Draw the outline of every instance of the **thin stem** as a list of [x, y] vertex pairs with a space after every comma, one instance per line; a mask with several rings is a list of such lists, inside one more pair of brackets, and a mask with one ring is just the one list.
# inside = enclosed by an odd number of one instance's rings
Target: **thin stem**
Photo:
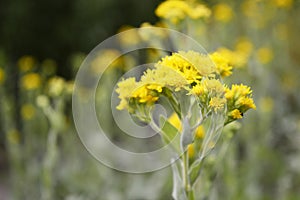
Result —
[[184, 174], [182, 174], [183, 180], [184, 190], [188, 199], [189, 200], [194, 200], [194, 196], [193, 187], [191, 186], [189, 174], [189, 162], [188, 153], [189, 152], [185, 151], [182, 157], [183, 163], [183, 169], [182, 173]]

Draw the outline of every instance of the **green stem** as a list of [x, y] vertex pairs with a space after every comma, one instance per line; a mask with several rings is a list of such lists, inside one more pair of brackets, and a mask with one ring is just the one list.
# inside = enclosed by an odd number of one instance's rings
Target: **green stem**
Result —
[[192, 185], [191, 187], [190, 179], [188, 171], [189, 171], [189, 162], [188, 153], [189, 152], [185, 151], [182, 157], [183, 161], [183, 169], [182, 173], [184, 174], [182, 174], [183, 180], [184, 190], [188, 199], [189, 200], [194, 200], [194, 193]]
[[57, 134], [58, 134], [56, 130], [50, 130], [48, 135], [47, 148], [46, 154], [44, 162], [43, 177], [43, 184], [42, 199], [45, 200], [49, 200], [54, 199], [53, 194], [54, 196], [54, 191], [53, 178], [52, 180], [53, 174], [53, 170], [55, 166], [57, 158]]

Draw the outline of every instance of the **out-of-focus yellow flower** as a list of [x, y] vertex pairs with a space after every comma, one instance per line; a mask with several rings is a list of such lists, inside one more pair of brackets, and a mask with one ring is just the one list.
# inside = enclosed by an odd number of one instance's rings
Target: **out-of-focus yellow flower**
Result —
[[263, 64], [267, 64], [271, 62], [273, 59], [273, 53], [272, 49], [271, 49], [267, 47], [263, 47], [259, 49], [258, 49], [256, 53], [256, 56], [259, 62]]
[[49, 98], [45, 95], [39, 95], [36, 100], [36, 102], [39, 107], [44, 108], [48, 107], [50, 105]]
[[182, 125], [180, 120], [177, 114], [175, 113], [174, 113], [168, 118], [168, 122], [172, 125], [178, 130], [181, 132], [182, 130]]
[[0, 85], [3, 84], [3, 83], [5, 79], [5, 73], [3, 69], [1, 67], [0, 69]]
[[268, 112], [272, 111], [272, 110], [274, 106], [274, 102], [272, 98], [270, 97], [264, 97], [262, 98], [261, 98], [259, 102], [260, 106], [260, 109], [264, 112]]
[[214, 18], [219, 21], [226, 23], [232, 20], [233, 16], [233, 11], [232, 9], [228, 4], [224, 3], [220, 3], [213, 7]]
[[189, 158], [193, 158], [195, 155], [195, 146], [193, 142], [191, 145], [190, 143], [187, 147], [187, 151], [188, 155]]
[[216, 112], [222, 110], [224, 108], [226, 101], [226, 99], [224, 98], [217, 97], [213, 97], [209, 102], [209, 106]]
[[49, 78], [48, 85], [48, 91], [50, 96], [55, 97], [56, 97], [61, 95], [65, 88], [65, 80], [63, 78], [59, 77], [54, 77], [50, 79]]
[[20, 71], [25, 72], [32, 70], [36, 62], [34, 58], [31, 56], [25, 56], [21, 57], [18, 61], [18, 66], [20, 70]]
[[216, 51], [221, 54], [222, 57], [226, 58], [229, 62], [229, 64], [237, 68], [241, 68], [241, 67], [245, 66], [248, 61], [249, 57], [249, 55], [244, 52], [240, 51], [233, 51], [226, 48], [220, 48]]
[[40, 75], [36, 73], [27, 73], [29, 74], [25, 74], [22, 78], [21, 81], [21, 85], [24, 89], [29, 90], [33, 90], [39, 88], [42, 82]]
[[161, 3], [155, 11], [155, 14], [159, 17], [170, 20], [172, 23], [176, 24], [182, 20], [187, 17], [189, 17], [192, 19], [206, 18], [210, 16], [212, 11], [202, 4], [192, 4], [192, 3], [180, 0], [169, 0], [162, 3]]
[[244, 15], [251, 18], [255, 18], [259, 16], [259, 8], [258, 1], [254, 0], [245, 0], [241, 5], [242, 11]]
[[8, 142], [10, 142], [12, 144], [19, 144], [20, 142], [20, 134], [18, 130], [14, 129], [10, 130], [7, 132], [7, 138]]
[[253, 49], [253, 45], [251, 41], [250, 42], [249, 38], [243, 37], [241, 38], [239, 38], [235, 46], [236, 51], [239, 52], [244, 53], [244, 54], [249, 56], [251, 53]]
[[33, 105], [29, 104], [24, 104], [23, 106], [22, 104], [21, 111], [21, 115], [24, 120], [31, 120], [35, 115], [35, 107], [34, 109]]
[[118, 35], [118, 38], [121, 44], [126, 47], [127, 46], [133, 46], [139, 44], [141, 42], [141, 38], [140, 38], [139, 34], [135, 28], [131, 26], [122, 26], [117, 32], [122, 34]]
[[218, 52], [214, 52], [214, 53], [210, 55], [210, 57], [216, 65], [218, 73], [223, 77], [230, 76], [232, 73], [232, 66], [230, 66], [229, 61], [229, 60], [224, 57], [219, 53]]
[[195, 138], [199, 139], [203, 139], [205, 135], [205, 130], [203, 125], [199, 125], [201, 126], [198, 126], [195, 132]]
[[285, 9], [291, 8], [293, 4], [293, 0], [272, 0], [272, 3], [276, 6], [280, 8], [287, 8]]
[[112, 49], [108, 49], [99, 52], [97, 57], [91, 62], [91, 69], [93, 73], [98, 74], [103, 73], [105, 69], [106, 69], [109, 67], [118, 67], [122, 66], [122, 62], [120, 57], [121, 55], [121, 54], [118, 50]]

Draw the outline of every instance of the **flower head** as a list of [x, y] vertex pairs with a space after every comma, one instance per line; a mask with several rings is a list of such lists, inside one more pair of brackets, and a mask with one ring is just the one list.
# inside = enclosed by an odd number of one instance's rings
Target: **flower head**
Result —
[[40, 75], [36, 73], [27, 73], [29, 74], [24, 75], [21, 80], [21, 85], [24, 89], [29, 90], [33, 90], [39, 88], [42, 82]]

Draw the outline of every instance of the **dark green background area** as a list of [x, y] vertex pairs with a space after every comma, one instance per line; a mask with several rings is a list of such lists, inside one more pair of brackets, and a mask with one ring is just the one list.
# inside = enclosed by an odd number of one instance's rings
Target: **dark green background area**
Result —
[[159, 4], [160, 0], [146, 0], [142, 1], [138, 0], [40, 0], [0, 0], [0, 47], [4, 52], [9, 60], [14, 61], [24, 55], [33, 55], [39, 60], [50, 58], [56, 60], [59, 66], [58, 73], [67, 77], [68, 71], [67, 61], [72, 53], [81, 52], [87, 53], [92, 50], [95, 46], [108, 37], [116, 33], [119, 28], [123, 25], [130, 25], [138, 27], [142, 23], [146, 21], [154, 23], [157, 19], [154, 13], [155, 7]]

